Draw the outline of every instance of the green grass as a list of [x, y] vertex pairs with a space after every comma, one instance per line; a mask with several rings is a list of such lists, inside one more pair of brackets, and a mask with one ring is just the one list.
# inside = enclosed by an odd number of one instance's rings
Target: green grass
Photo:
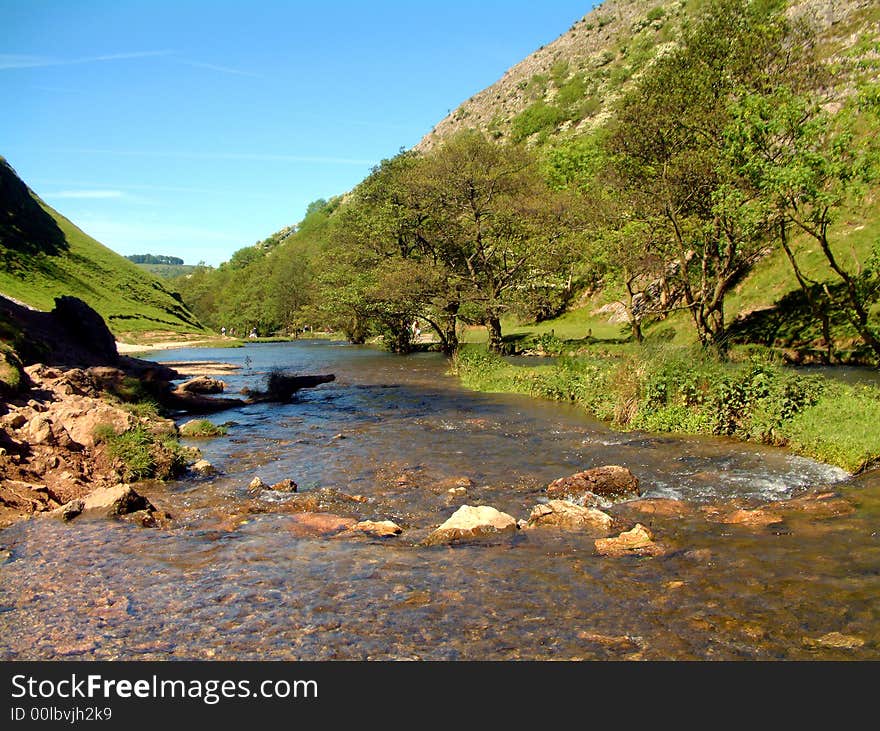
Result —
[[111, 425], [100, 424], [95, 427], [94, 436], [97, 443], [104, 444], [110, 457], [120, 463], [123, 480], [130, 481], [151, 478], [165, 479], [180, 474], [185, 467], [186, 459], [184, 451], [173, 435], [154, 435], [145, 427], [141, 425], [117, 434]]
[[205, 418], [200, 420], [192, 420], [182, 425], [180, 429], [180, 436], [187, 438], [212, 438], [222, 436], [228, 434], [228, 428], [224, 425], [217, 425]]
[[102, 315], [112, 332], [120, 337], [140, 335], [152, 331], [205, 335], [206, 331], [189, 310], [160, 280], [93, 239], [27, 189], [1, 157], [0, 176], [4, 190], [10, 192], [0, 203], [0, 292], [42, 310], [52, 310], [56, 296], [69, 295], [81, 298]]
[[712, 360], [697, 349], [665, 346], [615, 357], [559, 358], [555, 363], [530, 367], [515, 366], [475, 345], [461, 351], [452, 365], [465, 386], [479, 391], [521, 393], [535, 397], [575, 402], [594, 416], [620, 429], [729, 436], [759, 443], [787, 446], [795, 452], [857, 472], [877, 462], [880, 457], [880, 389], [864, 386], [854, 387], [817, 376], [808, 376], [759, 359], [741, 363], [724, 363]]

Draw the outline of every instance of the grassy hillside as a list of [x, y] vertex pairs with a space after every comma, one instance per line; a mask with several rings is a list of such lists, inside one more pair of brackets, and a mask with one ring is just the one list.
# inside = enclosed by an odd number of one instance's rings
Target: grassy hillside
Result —
[[41, 310], [52, 309], [55, 296], [70, 295], [81, 298], [102, 315], [115, 335], [120, 339], [138, 340], [158, 332], [205, 335], [205, 329], [179, 297], [156, 278], [93, 239], [37, 197], [20, 179], [6, 160], [0, 157], [0, 293]]

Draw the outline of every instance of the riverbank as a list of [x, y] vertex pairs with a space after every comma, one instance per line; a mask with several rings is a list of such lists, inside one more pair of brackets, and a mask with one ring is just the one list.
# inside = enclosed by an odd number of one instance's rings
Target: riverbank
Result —
[[563, 357], [548, 365], [525, 366], [512, 364], [479, 348], [464, 348], [453, 362], [453, 371], [466, 387], [482, 392], [517, 393], [540, 398], [574, 402], [599, 419], [618, 429], [701, 435], [723, 435], [757, 443], [784, 446], [798, 454], [838, 466], [855, 475], [880, 462], [880, 389], [871, 386], [845, 384], [817, 375], [806, 375], [769, 362], [720, 363], [693, 349], [658, 349], [641, 354], [626, 354], [619, 357]]

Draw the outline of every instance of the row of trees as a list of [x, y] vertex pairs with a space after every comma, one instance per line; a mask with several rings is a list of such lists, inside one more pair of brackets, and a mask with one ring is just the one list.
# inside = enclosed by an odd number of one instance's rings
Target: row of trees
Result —
[[405, 152], [381, 164], [356, 190], [334, 221], [318, 278], [321, 295], [316, 306], [322, 320], [344, 330], [352, 341], [362, 342], [375, 323], [392, 349], [401, 353], [410, 349], [414, 321], [433, 330], [447, 354], [457, 349], [459, 322], [486, 324], [489, 332], [489, 348], [498, 351], [502, 346], [501, 316], [511, 309], [541, 318], [559, 313], [575, 290], [573, 272], [583, 231], [568, 193], [552, 190], [540, 173], [534, 156], [521, 148], [497, 146], [475, 131], [456, 136], [435, 152], [422, 156]]

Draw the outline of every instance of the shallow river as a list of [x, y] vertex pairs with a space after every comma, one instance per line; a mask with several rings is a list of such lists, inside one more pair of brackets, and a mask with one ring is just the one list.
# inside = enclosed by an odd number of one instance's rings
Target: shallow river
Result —
[[[839, 470], [774, 449], [728, 441], [614, 432], [574, 407], [515, 396], [475, 394], [460, 388], [441, 357], [427, 354], [401, 358], [366, 348], [310, 341], [222, 350], [169, 351], [151, 356], [160, 360], [219, 360], [243, 366], [236, 374], [222, 376], [233, 393], [243, 386], [259, 387], [268, 369], [276, 366], [302, 373], [336, 373], [336, 381], [308, 391], [287, 405], [253, 405], [215, 415], [214, 422], [232, 422], [227, 436], [197, 444], [220, 476], [142, 486], [152, 501], [174, 517], [171, 529], [148, 529], [106, 520], [31, 520], [0, 533], [0, 659], [169, 659], [624, 659], [879, 659], [880, 648], [880, 474], [850, 480]], [[462, 504], [487, 504], [525, 519], [550, 480], [602, 464], [625, 464], [640, 478], [647, 497], [673, 497], [685, 502], [676, 516], [628, 514], [625, 504], [614, 508], [618, 516], [648, 525], [673, 550], [659, 558], [612, 558], [595, 556], [591, 537], [552, 529], [529, 530], [493, 545], [424, 548], [418, 542]], [[399, 538], [313, 536], [299, 524], [283, 496], [248, 494], [247, 485], [256, 474], [269, 484], [289, 476], [303, 493], [328, 495], [329, 511], [355, 517], [394, 520], [406, 529]], [[713, 523], [711, 507], [747, 507], [828, 490], [838, 491], [853, 511], [835, 515], [780, 508], [785, 521], [764, 527]], [[473, 482], [463, 498], [447, 492], [461, 477]], [[363, 497], [349, 501], [321, 488]]]

